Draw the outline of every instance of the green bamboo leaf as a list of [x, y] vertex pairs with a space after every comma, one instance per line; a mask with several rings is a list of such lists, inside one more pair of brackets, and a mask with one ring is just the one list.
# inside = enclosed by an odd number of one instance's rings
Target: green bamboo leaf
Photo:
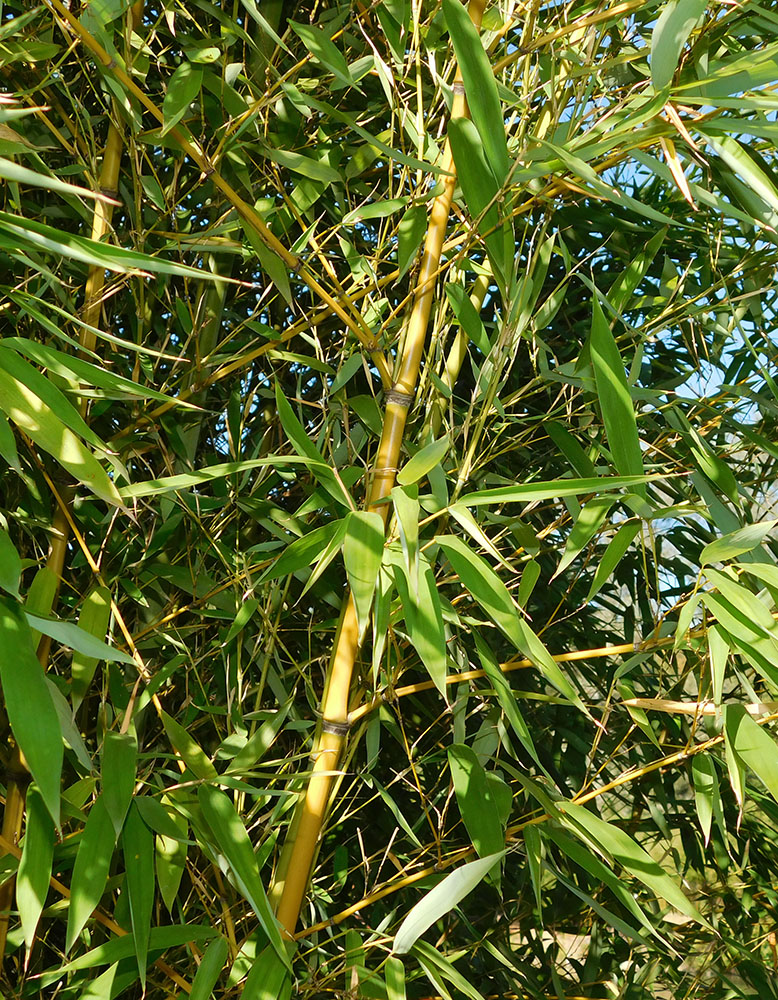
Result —
[[397, 475], [397, 483], [402, 486], [409, 486], [419, 481], [431, 470], [441, 462], [447, 454], [450, 448], [450, 440], [446, 437], [432, 442], [420, 449], [399, 471]]
[[392, 489], [391, 494], [397, 519], [397, 524], [407, 572], [412, 588], [418, 584], [419, 559], [418, 530], [420, 515], [420, 507], [418, 499], [418, 488], [414, 485], [409, 487], [397, 486]]
[[346, 86], [359, 88], [353, 78], [345, 58], [326, 32], [320, 28], [295, 22], [290, 20], [289, 25], [298, 36], [314, 58]]
[[654, 88], [659, 91], [670, 85], [676, 70], [681, 52], [692, 30], [707, 9], [707, 0], [670, 0], [663, 9], [653, 29], [651, 40], [651, 71]]
[[295, 456], [279, 456], [228, 463], [222, 463], [204, 468], [191, 473], [185, 473], [148, 481], [123, 488], [120, 492], [123, 500], [130, 500], [182, 490], [186, 490], [199, 485], [216, 481], [232, 475], [238, 475], [261, 467], [291, 465], [300, 465], [312, 468], [320, 463], [321, 456], [315, 461]]
[[322, 455], [313, 443], [294, 412], [282, 389], [280, 382], [276, 382], [276, 402], [281, 423], [288, 439], [299, 456], [308, 460], [312, 472], [327, 491], [337, 502], [353, 510], [354, 504], [335, 473], [325, 461]]
[[44, 676], [49, 693], [59, 720], [62, 738], [74, 753], [82, 767], [87, 774], [93, 771], [93, 762], [87, 750], [82, 737], [75, 723], [71, 708], [66, 698], [51, 676], [47, 672]]
[[345, 567], [356, 609], [359, 631], [362, 635], [369, 622], [371, 607], [383, 554], [384, 540], [384, 527], [380, 515], [374, 512], [361, 511], [348, 513], [346, 520], [346, 530], [343, 545], [343, 556]]
[[479, 633], [475, 632], [474, 637], [481, 665], [492, 686], [496, 692], [499, 703], [518, 739], [534, 761], [542, 768], [528, 727], [519, 709], [516, 698], [491, 649]]
[[[505, 833], [500, 814], [484, 769], [473, 750], [466, 745], [454, 744], [447, 749], [450, 770], [459, 809], [469, 836], [480, 857], [493, 856], [505, 848]], [[499, 868], [497, 864], [489, 877], [499, 884]]]
[[21, 559], [7, 532], [0, 528], [0, 588], [19, 599], [19, 585], [22, 568]]
[[267, 946], [256, 958], [244, 983], [240, 1000], [290, 1000], [293, 984], [288, 960], [283, 961], [272, 946]]
[[214, 766], [200, 746], [176, 720], [163, 711], [160, 716], [167, 735], [172, 745], [195, 776], [206, 781], [218, 779], [218, 775]]
[[104, 892], [117, 838], [102, 795], [98, 796], [90, 809], [80, 842], [71, 880], [71, 898], [67, 915], [66, 952], [70, 950], [97, 906]]
[[121, 831], [132, 797], [135, 782], [137, 754], [137, 741], [133, 735], [109, 730], [105, 735], [102, 749], [101, 778], [103, 801], [112, 823], [117, 839]]
[[462, 285], [455, 283], [448, 283], [445, 287], [446, 295], [457, 320], [469, 339], [485, 357], [491, 352], [491, 345], [483, 323], [473, 303]]
[[276, 561], [267, 569], [259, 581], [263, 582], [292, 574], [309, 566], [320, 557], [335, 538], [339, 549], [346, 534], [346, 519], [335, 521], [331, 521], [305, 534], [291, 542], [283, 551]]
[[555, 578], [567, 568], [590, 541], [602, 526], [614, 502], [614, 498], [602, 497], [595, 497], [582, 507], [568, 537], [562, 557], [556, 570], [551, 579]]
[[774, 212], [778, 212], [778, 190], [773, 180], [757, 163], [737, 140], [730, 136], [724, 135], [717, 136], [705, 134], [706, 141], [736, 175], [742, 178], [751, 191], [764, 201]]
[[160, 135], [164, 136], [181, 120], [188, 111], [190, 106], [200, 93], [203, 79], [203, 70], [188, 62], [183, 62], [178, 66], [168, 82], [162, 107], [163, 119], [163, 125]]
[[609, 579], [629, 547], [640, 532], [641, 526], [640, 521], [628, 521], [621, 525], [609, 543], [598, 565], [586, 599], [587, 603], [598, 593]]
[[705, 575], [725, 598], [754, 624], [768, 634], [773, 634], [778, 638], [778, 626], [767, 606], [753, 593], [726, 573], [719, 572], [708, 567], [704, 570]]
[[68, 647], [89, 658], [97, 659], [134, 665], [135, 662], [131, 656], [103, 642], [87, 631], [74, 623], [43, 617], [26, 611], [25, 616], [29, 624], [35, 631], [47, 635], [63, 645]]
[[210, 1000], [213, 994], [213, 990], [222, 971], [226, 969], [229, 950], [229, 944], [226, 938], [219, 936], [211, 942], [202, 957], [196, 974], [191, 984], [189, 1000]]
[[701, 566], [728, 561], [744, 553], [749, 552], [758, 547], [770, 533], [778, 522], [775, 518], [754, 523], [724, 535], [705, 546], [700, 555], [700, 562]]
[[27, 168], [15, 162], [0, 157], [0, 178], [20, 184], [44, 188], [61, 194], [74, 195], [102, 201], [108, 201], [105, 195], [65, 182], [53, 176], [49, 176]]
[[250, 770], [260, 761], [280, 733], [292, 704], [291, 700], [286, 702], [277, 712], [254, 733], [230, 763], [226, 773], [240, 774]]
[[16, 885], [16, 901], [26, 946], [29, 951], [32, 947], [41, 913], [45, 904], [51, 875], [55, 834], [55, 827], [41, 795], [33, 783], [27, 790], [25, 832]]
[[495, 854], [464, 865], [449, 874], [414, 906], [406, 916], [395, 936], [392, 949], [393, 955], [406, 954], [425, 931], [456, 906], [480, 883], [507, 852], [503, 850]]
[[706, 847], [709, 842], [713, 812], [713, 797], [718, 795], [718, 784], [715, 766], [707, 754], [697, 753], [692, 760], [692, 769], [695, 797], [695, 803], [698, 819]]
[[0, 413], [0, 454], [8, 465], [16, 471], [20, 472], [21, 468], [13, 432], [4, 414]]
[[240, 891], [252, 907], [272, 947], [284, 965], [288, 966], [289, 962], [278, 924], [274, 916], [261, 881], [255, 855], [245, 828], [228, 796], [216, 788], [208, 785], [202, 785], [198, 790], [198, 800], [215, 839], [214, 843], [225, 859]]
[[487, 562], [458, 537], [450, 535], [436, 536], [435, 541], [439, 544], [460, 580], [495, 625], [520, 649], [523, 643], [523, 635], [519, 623], [519, 613], [505, 585]]
[[567, 802], [563, 807], [563, 814], [569, 821], [569, 827], [580, 836], [581, 828], [603, 850], [656, 894], [666, 900], [673, 907], [706, 927], [710, 926], [694, 904], [688, 898], [677, 883], [669, 876], [633, 838], [619, 827], [604, 821], [582, 806]]
[[404, 564], [396, 565], [394, 577], [404, 612], [410, 639], [431, 679], [442, 696], [446, 698], [446, 677], [447, 667], [446, 642], [442, 610], [433, 570], [426, 557], [422, 556], [416, 584]]
[[590, 874], [596, 882], [607, 886], [624, 907], [635, 916], [642, 926], [652, 934], [657, 933], [648, 917], [635, 899], [634, 895], [613, 872], [590, 850], [581, 843], [570, 838], [555, 826], [547, 825], [544, 829], [545, 835], [557, 845], [567, 857]]
[[20, 607], [6, 599], [0, 599], [0, 676], [5, 708], [13, 735], [21, 750], [46, 806], [55, 823], [59, 826], [60, 806], [60, 779], [63, 761], [63, 746], [59, 720], [48, 689], [43, 670], [35, 653], [32, 634]]
[[[95, 457], [44, 400], [40, 397], [25, 383], [14, 377], [5, 367], [6, 355], [15, 356], [12, 352], [3, 352], [0, 356], [0, 407], [10, 419], [40, 447], [51, 455], [81, 483], [107, 502], [121, 506], [122, 500], [114, 484]], [[75, 410], [67, 404], [74, 415]]]
[[536, 826], [526, 826], [523, 831], [527, 859], [539, 917], [542, 921], [543, 908], [542, 903], [543, 854], [543, 845], [540, 833]]
[[423, 205], [414, 205], [405, 212], [398, 228], [398, 254], [397, 261], [399, 270], [398, 281], [405, 275], [413, 263], [426, 232], [427, 224], [427, 208]]
[[15, 337], [3, 338], [3, 346], [11, 348], [15, 351], [28, 357], [43, 367], [64, 378], [78, 380], [81, 384], [102, 389], [119, 399], [125, 399], [129, 396], [140, 399], [151, 399], [193, 410], [197, 409], [193, 404], [168, 396], [150, 387], [143, 386], [112, 371], [105, 367], [100, 367], [73, 355], [69, 355], [50, 346]]
[[129, 809], [122, 833], [122, 843], [126, 875], [125, 885], [128, 896], [135, 953], [142, 985], [145, 987], [155, 883], [154, 874], [154, 851], [153, 834], [144, 822], [134, 802]]
[[568, 460], [574, 471], [583, 477], [594, 477], [596, 473], [593, 463], [575, 437], [562, 425], [555, 421], [546, 421], [543, 425], [554, 443]]
[[[125, 935], [120, 937], [116, 937], [94, 948], [63, 966], [57, 972], [58, 977], [69, 973], [111, 964], [135, 956], [135, 945], [131, 935]], [[200, 925], [192, 923], [184, 925], [171, 925], [152, 928], [149, 939], [149, 952], [162, 953], [171, 948], [179, 947], [190, 942], [201, 942], [209, 940], [217, 935], [218, 931], [210, 925]]]
[[500, 186], [506, 181], [511, 164], [507, 148], [504, 119], [493, 70], [478, 33], [463, 5], [457, 0], [443, 0], [443, 10], [464, 84], [471, 118], [477, 129], [493, 175]]
[[778, 801], [778, 748], [775, 741], [764, 727], [759, 725], [750, 715], [743, 704], [729, 704], [723, 707], [726, 741], [730, 746], [737, 758], [759, 777], [773, 797]]
[[[634, 408], [631, 399], [624, 366], [619, 351], [597, 297], [592, 300], [593, 316], [590, 343], [592, 365], [594, 369], [598, 395], [610, 448], [617, 471], [625, 476], [640, 475], [643, 471], [643, 463]], [[645, 498], [645, 487], [638, 483], [634, 486], [634, 492]]]
[[526, 608], [536, 584], [541, 574], [541, 568], [539, 563], [534, 559], [530, 559], [524, 566], [519, 585], [517, 596], [517, 602], [520, 608], [524, 609]]
[[513, 486], [500, 487], [464, 495], [459, 498], [458, 503], [468, 507], [514, 502], [527, 503], [627, 488], [633, 491], [639, 486], [665, 477], [658, 475], [640, 476], [596, 477], [581, 479], [564, 479]]
[[77, 260], [87, 265], [102, 268], [120, 273], [156, 273], [193, 278], [200, 281], [217, 280], [228, 281], [233, 279], [216, 277], [206, 270], [191, 267], [72, 234], [37, 221], [0, 211], [0, 236], [2, 243], [18, 251], [20, 245], [48, 251], [70, 260]]
[[[157, 830], [155, 862], [156, 873], [160, 894], [167, 909], [172, 914], [177, 894], [186, 864], [188, 848], [184, 842], [188, 832], [188, 821], [176, 810], [171, 807], [167, 815], [177, 831], [176, 836], [169, 836], [163, 831]], [[154, 828], [148, 820], [144, 805], [141, 812], [148, 824]]]
[[179, 823], [180, 815], [174, 810], [169, 810], [157, 799], [149, 795], [136, 795], [133, 800], [145, 824], [154, 832], [159, 835], [168, 837], [175, 840], [184, 840], [186, 835], [186, 826], [182, 830]]
[[[99, 585], [90, 590], [83, 602], [79, 616], [78, 625], [79, 629], [101, 641], [105, 638], [109, 626], [111, 611], [111, 595], [109, 589]], [[99, 659], [74, 650], [71, 668], [71, 702], [74, 713], [85, 696], [92, 681]]]
[[490, 261], [495, 275], [502, 283], [506, 283], [507, 262], [509, 258], [507, 252], [512, 242], [512, 232], [508, 223], [500, 224], [498, 207], [499, 186], [485, 156], [483, 144], [475, 125], [469, 119], [454, 119], [449, 122], [448, 135], [457, 171], [457, 178], [462, 190], [468, 211], [474, 220], [478, 220], [478, 229], [483, 235]]
[[384, 970], [384, 975], [386, 990], [387, 1000], [406, 1000], [405, 975], [405, 970], [402, 961], [394, 956], [390, 956], [387, 960]]

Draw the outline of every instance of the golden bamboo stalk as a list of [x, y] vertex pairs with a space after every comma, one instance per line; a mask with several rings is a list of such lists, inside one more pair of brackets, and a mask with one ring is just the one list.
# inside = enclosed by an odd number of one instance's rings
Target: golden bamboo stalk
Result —
[[[279, 897], [277, 916], [288, 936], [294, 934], [305, 895], [340, 757], [349, 728], [348, 705], [352, 676], [360, 644], [357, 616], [353, 596], [349, 593], [335, 640], [322, 702], [321, 719], [311, 756], [313, 767], [298, 817], [290, 830], [291, 846], [282, 856], [282, 866], [273, 894]], [[374, 465], [367, 503], [368, 510], [377, 511], [386, 522], [388, 507], [379, 503], [391, 490], [394, 485], [407, 416], [415, 393], [438, 271], [456, 180], [456, 169], [448, 141], [444, 149], [442, 190], [432, 203], [420, 269], [402, 352], [391, 387], [387, 392], [382, 435]], [[464, 117], [468, 114], [461, 74], [456, 70], [451, 118]], [[476, 29], [480, 29], [485, 0], [471, 0], [467, 11]]]

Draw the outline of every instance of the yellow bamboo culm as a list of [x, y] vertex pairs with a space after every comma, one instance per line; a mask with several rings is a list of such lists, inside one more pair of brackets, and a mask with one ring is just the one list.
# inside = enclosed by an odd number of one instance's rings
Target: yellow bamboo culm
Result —
[[[313, 765], [298, 818], [290, 830], [291, 846], [285, 847], [273, 894], [278, 900], [277, 917], [288, 936], [294, 935], [308, 884], [340, 757], [349, 727], [348, 703], [352, 677], [360, 643], [356, 611], [353, 599], [349, 593], [334, 645], [322, 702], [321, 721], [311, 755]], [[367, 507], [387, 519], [388, 507], [378, 502], [388, 495], [394, 485], [406, 420], [416, 387], [440, 261], [456, 180], [453, 157], [448, 141], [444, 149], [442, 190], [433, 200], [419, 274], [402, 352], [391, 387], [386, 394], [386, 405], [381, 438], [368, 494]], [[451, 118], [464, 117], [468, 114], [461, 74], [456, 70]], [[485, 0], [471, 0], [467, 12], [476, 28], [480, 29]]]

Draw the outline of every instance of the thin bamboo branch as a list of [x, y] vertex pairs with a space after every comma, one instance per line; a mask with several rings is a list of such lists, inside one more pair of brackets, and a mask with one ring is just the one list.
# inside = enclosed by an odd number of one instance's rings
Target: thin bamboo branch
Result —
[[[348, 704], [353, 672], [360, 645], [360, 637], [354, 600], [349, 592], [336, 637], [322, 703], [322, 718], [312, 752], [313, 772], [308, 783], [291, 844], [282, 857], [286, 870], [281, 869], [274, 891], [279, 898], [277, 916], [288, 935], [294, 934], [307, 888], [339, 760], [349, 728]], [[456, 182], [456, 172], [450, 145], [447, 141], [444, 153], [442, 190], [433, 201], [416, 289], [401, 356], [391, 388], [387, 393], [382, 435], [374, 465], [367, 503], [368, 510], [377, 511], [386, 522], [388, 507], [378, 502], [390, 492], [394, 484], [408, 412], [414, 397], [434, 294], [435, 284]], [[461, 74], [457, 68], [451, 118], [464, 117], [468, 114]], [[472, 22], [479, 29], [486, 0], [471, 0], [468, 9]]]

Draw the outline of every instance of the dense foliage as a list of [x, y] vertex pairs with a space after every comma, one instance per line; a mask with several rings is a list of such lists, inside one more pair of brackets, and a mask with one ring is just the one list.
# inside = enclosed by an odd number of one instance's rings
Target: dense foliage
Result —
[[[778, 21], [771, 7], [696, 0], [488, 4], [457, 2], [230, 3], [5, 3], [0, 24], [0, 303], [0, 589], [0, 669], [5, 797], [0, 894], [4, 997], [412, 997], [778, 997], [778, 756], [771, 726], [778, 713], [775, 316], [778, 210]], [[274, 920], [301, 842], [302, 799], [317, 780], [328, 801], [300, 919]], [[350, 594], [358, 629], [348, 725], [327, 715], [326, 692]], [[401, 452], [365, 509], [387, 410], [409, 405]], [[418, 328], [421, 250], [424, 239], [435, 274], [430, 321]], [[448, 135], [457, 179], [450, 215], [435, 222], [446, 191]], [[346, 748], [311, 779], [326, 733]]]

